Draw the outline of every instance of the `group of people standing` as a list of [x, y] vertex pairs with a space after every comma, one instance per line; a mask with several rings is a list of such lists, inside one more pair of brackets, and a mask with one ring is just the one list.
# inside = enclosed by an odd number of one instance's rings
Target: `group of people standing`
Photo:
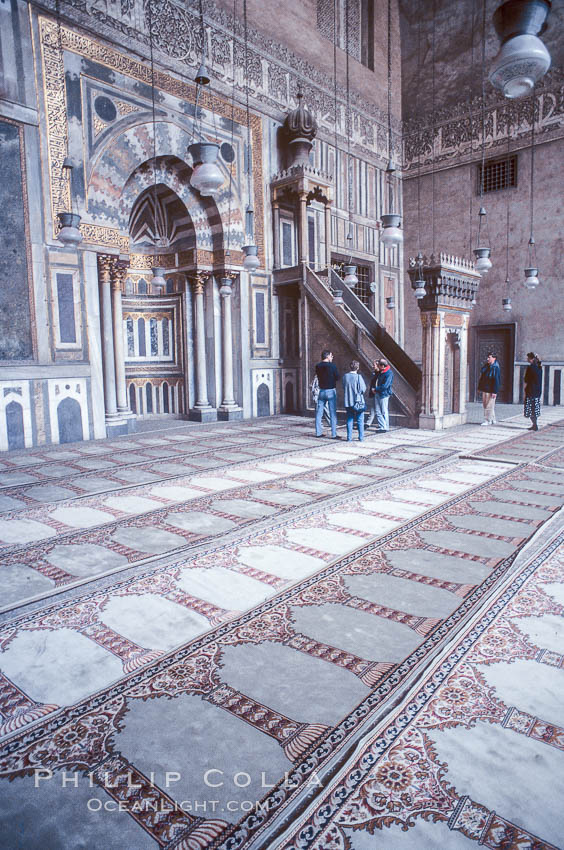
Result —
[[[316, 366], [316, 377], [312, 386], [312, 391], [316, 407], [315, 425], [317, 437], [323, 437], [323, 417], [327, 405], [332, 439], [342, 439], [337, 433], [337, 405], [336, 386], [340, 376], [333, 360], [333, 353], [329, 350], [324, 350], [321, 355], [321, 360]], [[360, 365], [356, 359], [350, 362], [349, 371], [342, 376], [342, 380], [346, 413], [347, 441], [351, 441], [353, 436], [353, 427], [357, 427], [360, 441], [364, 441], [366, 403], [365, 394], [367, 390], [366, 382], [359, 371]], [[389, 431], [389, 414], [388, 410], [389, 398], [392, 394], [393, 374], [387, 359], [381, 358], [373, 362], [373, 370], [368, 390], [372, 406], [366, 427], [370, 427], [376, 417], [378, 434]]]
[[[348, 372], [342, 376], [346, 416], [347, 442], [352, 440], [354, 427], [358, 429], [359, 440], [363, 441], [366, 427], [370, 427], [376, 418], [378, 434], [389, 431], [389, 399], [392, 394], [393, 373], [387, 359], [381, 358], [373, 361], [373, 371], [368, 389], [369, 399], [372, 403], [368, 420], [365, 427], [366, 395], [367, 387], [365, 381], [359, 371], [360, 367], [359, 360], [351, 361]], [[316, 374], [312, 387], [312, 393], [316, 406], [315, 425], [316, 437], [323, 437], [323, 421], [324, 413], [330, 424], [332, 439], [342, 439], [337, 433], [337, 385], [340, 375], [333, 361], [333, 352], [327, 349], [321, 353], [321, 360], [316, 366]], [[482, 393], [484, 417], [483, 426], [496, 424], [495, 405], [501, 382], [501, 373], [496, 353], [489, 352], [481, 371], [477, 389]], [[538, 431], [538, 419], [540, 415], [540, 399], [542, 391], [542, 363], [535, 353], [529, 352], [527, 356], [528, 364], [524, 376], [524, 416], [531, 419], [532, 424], [528, 430]]]
[[[482, 399], [484, 415], [483, 426], [496, 424], [495, 405], [501, 382], [501, 373], [495, 352], [489, 352], [482, 367], [478, 384], [478, 391], [482, 391]], [[542, 364], [535, 352], [529, 352], [527, 356], [528, 364], [524, 376], [524, 416], [531, 419], [532, 423], [529, 430], [538, 431], [538, 419], [540, 415], [540, 399], [542, 391]]]

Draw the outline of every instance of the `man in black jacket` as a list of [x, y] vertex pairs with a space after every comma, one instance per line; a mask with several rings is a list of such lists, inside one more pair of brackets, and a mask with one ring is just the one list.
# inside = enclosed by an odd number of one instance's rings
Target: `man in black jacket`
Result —
[[316, 373], [319, 384], [319, 394], [316, 406], [316, 415], [315, 419], [316, 433], [316, 437], [322, 437], [322, 418], [326, 401], [328, 403], [330, 415], [332, 439], [341, 439], [337, 434], [337, 414], [336, 391], [336, 383], [339, 379], [339, 374], [337, 369], [333, 362], [333, 353], [329, 350], [323, 350], [321, 356], [321, 361], [316, 366]]

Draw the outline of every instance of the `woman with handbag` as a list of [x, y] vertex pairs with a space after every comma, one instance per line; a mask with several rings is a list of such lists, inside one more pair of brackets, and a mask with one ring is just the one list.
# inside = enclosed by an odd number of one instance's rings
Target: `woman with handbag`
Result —
[[360, 363], [355, 360], [350, 363], [350, 371], [345, 374], [342, 379], [344, 391], [344, 403], [346, 410], [347, 441], [352, 441], [353, 423], [357, 423], [360, 441], [364, 441], [364, 419], [365, 403], [364, 394], [366, 391], [366, 384], [363, 378], [359, 373]]

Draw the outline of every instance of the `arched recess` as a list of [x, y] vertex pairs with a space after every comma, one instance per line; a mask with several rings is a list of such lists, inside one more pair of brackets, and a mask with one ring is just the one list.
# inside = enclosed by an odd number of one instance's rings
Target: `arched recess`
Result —
[[257, 416], [270, 416], [270, 390], [266, 383], [262, 383], [258, 386], [257, 393]]
[[69, 397], [66, 397], [57, 405], [57, 415], [59, 434], [59, 442], [62, 443], [82, 441], [84, 437], [83, 432], [81, 406], [77, 400]]
[[137, 253], [152, 252], [155, 244], [160, 244], [165, 251], [173, 250], [178, 251], [196, 248], [196, 235], [192, 219], [183, 202], [173, 190], [162, 184], [146, 189], [139, 195], [132, 208], [130, 216], [129, 230], [132, 250]]
[[24, 413], [22, 404], [15, 401], [11, 401], [6, 406], [5, 411], [8, 446], [8, 450], [20, 449], [25, 448], [24, 429]]
[[[131, 211], [138, 196], [156, 182], [171, 189], [182, 200], [194, 223], [198, 250], [211, 250], [221, 247], [226, 240], [228, 224], [230, 220], [230, 246], [236, 249], [242, 247], [244, 240], [244, 217], [236, 183], [232, 184], [232, 198], [230, 203], [230, 184], [228, 167], [219, 159], [218, 164], [226, 176], [223, 186], [215, 198], [203, 198], [190, 185], [191, 167], [184, 159], [191, 138], [185, 129], [169, 121], [158, 121], [156, 125], [156, 138], [154, 144], [152, 123], [144, 123], [130, 127], [110, 138], [92, 164], [89, 175], [87, 201], [89, 218], [127, 233]], [[154, 170], [152, 157], [153, 149], [159, 151]]]
[[290, 414], [294, 414], [296, 411], [295, 407], [294, 394], [294, 385], [292, 381], [287, 381], [285, 385], [285, 413]]

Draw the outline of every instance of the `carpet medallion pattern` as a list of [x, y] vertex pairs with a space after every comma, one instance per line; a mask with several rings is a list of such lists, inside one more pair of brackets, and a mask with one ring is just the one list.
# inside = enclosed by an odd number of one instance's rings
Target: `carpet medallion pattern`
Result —
[[[562, 532], [540, 555], [515, 575], [474, 623], [458, 637], [457, 644], [435, 662], [415, 691], [361, 748], [343, 774], [326, 790], [308, 817], [292, 828], [292, 838], [272, 845], [285, 850], [349, 850], [357, 846], [354, 835], [361, 829], [385, 843], [387, 830], [408, 831], [420, 819], [434, 823], [444, 822], [450, 831], [460, 831], [464, 836], [494, 850], [555, 850], [557, 845], [527, 829], [528, 822], [536, 820], [528, 810], [520, 810], [508, 794], [509, 813], [499, 813], [459, 790], [449, 781], [448, 766], [438, 755], [436, 741], [442, 736], [431, 734], [462, 726], [471, 729], [483, 724], [492, 724], [564, 753], [564, 727], [502, 701], [484, 673], [488, 666], [510, 664], [526, 659], [561, 671], [564, 657], [532, 643], [521, 630], [520, 620], [536, 616], [564, 616], [564, 606], [550, 597], [551, 584], [564, 585], [564, 536]], [[562, 791], [562, 776], [555, 777], [553, 795], [546, 794], [545, 805], [552, 811], [551, 833], [561, 837], [564, 824], [561, 806], [553, 797]], [[442, 832], [429, 847], [449, 846]], [[488, 753], [490, 769], [495, 770], [497, 754]], [[554, 685], [562, 691], [561, 672], [557, 672]]]
[[[562, 650], [545, 625], [564, 621], [564, 566], [557, 512], [561, 509], [564, 429], [558, 421], [537, 433], [514, 436], [469, 426], [457, 436], [401, 432], [382, 445], [375, 436], [365, 443], [325, 449], [309, 436], [312, 425], [288, 418], [288, 443], [277, 442], [274, 453], [225, 464], [218, 437], [209, 451], [198, 445], [198, 456], [215, 465], [212, 473], [171, 471], [166, 493], [155, 493], [155, 482], [127, 486], [111, 505], [116, 482], [78, 502], [67, 494], [82, 475], [63, 453], [37, 462], [69, 467], [56, 504], [34, 505], [28, 489], [42, 483], [32, 462], [34, 481], [10, 484], [3, 526], [7, 570], [39, 572], [57, 590], [0, 616], [0, 791], [6, 806], [0, 826], [15, 848], [121, 847], [199, 850], [278, 847], [299, 850], [365, 850], [376, 833], [418, 835], [406, 848], [448, 847], [443, 833], [419, 835], [421, 824], [504, 850], [556, 848], [559, 840], [537, 819], [521, 818], [453, 778], [448, 735], [474, 734], [485, 727], [564, 757], [564, 719], [530, 700], [511, 699], [503, 670], [529, 664], [554, 676], [555, 694], [564, 675]], [[71, 556], [55, 565], [52, 552], [92, 545], [123, 558], [118, 567], [85, 574], [86, 583], [77, 583]], [[244, 436], [246, 450], [261, 449], [277, 430], [277, 422], [224, 428], [223, 453]], [[187, 459], [170, 434], [163, 449], [139, 436], [128, 451], [139, 455], [130, 468], [147, 473], [146, 446]], [[159, 531], [178, 538], [151, 554], [135, 545]], [[26, 539], [9, 542], [13, 528], [31, 529]], [[40, 542], [30, 522], [51, 529]], [[22, 823], [14, 816], [23, 799], [28, 814]], [[476, 748], [487, 753], [497, 744], [482, 739]], [[527, 552], [541, 534], [547, 536], [530, 557]], [[470, 445], [475, 454], [469, 461], [459, 456]], [[115, 463], [127, 469], [125, 449]], [[71, 534], [68, 520], [83, 523]]]

